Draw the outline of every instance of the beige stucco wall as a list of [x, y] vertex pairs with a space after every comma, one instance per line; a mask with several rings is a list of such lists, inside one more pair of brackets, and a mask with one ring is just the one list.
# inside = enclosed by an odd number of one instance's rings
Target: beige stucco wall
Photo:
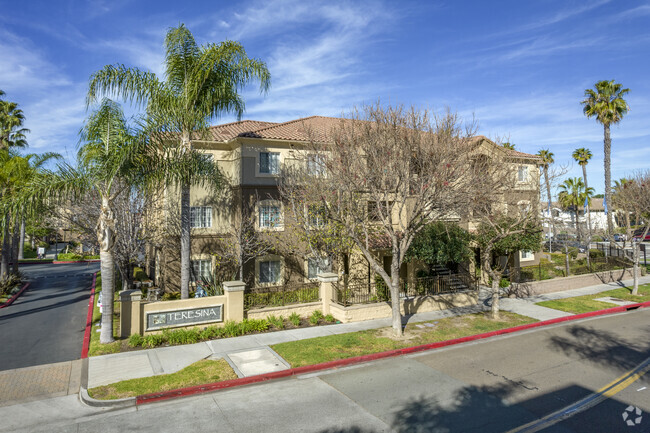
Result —
[[[618, 281], [625, 279], [633, 279], [632, 269], [622, 269], [609, 272], [602, 272], [590, 274], [565, 277], [533, 282], [523, 283], [521, 285], [527, 295], [535, 295], [560, 291], [569, 290]], [[642, 274], [645, 274], [645, 270], [642, 268]]]
[[[408, 315], [430, 311], [436, 311], [450, 308], [468, 306], [477, 304], [479, 295], [475, 292], [461, 292], [461, 293], [437, 295], [433, 296], [418, 297], [402, 300], [400, 307], [402, 314]], [[376, 303], [370, 304], [354, 305], [347, 307], [332, 303], [330, 306], [330, 313], [338, 320], [345, 323], [389, 317], [392, 315], [391, 307], [389, 303]]]
[[295, 313], [302, 317], [308, 317], [316, 310], [322, 310], [322, 304], [320, 301], [311, 303], [290, 305], [279, 307], [275, 307], [253, 310], [249, 310], [247, 314], [247, 318], [252, 319], [265, 319], [272, 315], [279, 317], [281, 316], [286, 318], [293, 313]]

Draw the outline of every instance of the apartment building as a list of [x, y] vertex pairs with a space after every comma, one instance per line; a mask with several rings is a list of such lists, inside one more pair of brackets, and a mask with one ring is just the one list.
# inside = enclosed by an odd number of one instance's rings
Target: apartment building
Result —
[[[238, 231], [244, 225], [242, 221], [249, 221], [250, 229], [273, 243], [274, 248], [261, 248], [258, 256], [252, 257], [243, 266], [243, 277], [234, 268], [230, 275], [221, 275], [223, 279], [243, 279], [249, 288], [279, 285], [289, 282], [305, 282], [315, 278], [318, 273], [328, 271], [360, 275], [371, 278], [371, 270], [360, 254], [352, 254], [343, 261], [333, 258], [326, 260], [312, 256], [297, 233], [285, 224], [288, 212], [280, 197], [278, 183], [282, 167], [294, 160], [293, 152], [301, 149], [311, 140], [328, 140], [330, 133], [343, 119], [314, 116], [281, 123], [247, 120], [211, 127], [207, 138], [192, 141], [194, 146], [217, 164], [230, 185], [224, 192], [216, 195], [203, 188], [193, 187], [191, 191], [192, 265], [194, 279], [223, 270], [219, 257], [233, 253], [224, 249], [235, 250]], [[537, 156], [503, 148], [517, 177], [516, 202], [531, 206], [537, 212], [539, 208], [539, 160]], [[159, 246], [149, 251], [157, 285], [173, 290], [179, 283], [179, 252], [175, 248]], [[520, 252], [515, 259], [517, 265], [535, 264], [539, 260], [534, 252]], [[390, 250], [377, 244], [377, 253], [382, 259], [386, 267], [390, 266]], [[418, 264], [406, 264], [402, 270], [405, 276], [414, 275]], [[167, 191], [166, 196], [172, 210], [177, 197], [177, 192]], [[498, 146], [484, 137], [476, 137], [482, 146]], [[458, 222], [470, 231], [476, 227], [468, 220]], [[220, 251], [226, 254], [214, 254]]]

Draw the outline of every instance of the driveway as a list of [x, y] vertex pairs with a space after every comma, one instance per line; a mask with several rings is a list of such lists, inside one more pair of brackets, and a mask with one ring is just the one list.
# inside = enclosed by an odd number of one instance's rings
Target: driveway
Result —
[[86, 264], [65, 264], [59, 265], [49, 264], [25, 265], [20, 269], [28, 278], [30, 286], [12, 305], [0, 310], [0, 370], [5, 370], [79, 359], [86, 322], [88, 302], [93, 273], [99, 271], [99, 262]]

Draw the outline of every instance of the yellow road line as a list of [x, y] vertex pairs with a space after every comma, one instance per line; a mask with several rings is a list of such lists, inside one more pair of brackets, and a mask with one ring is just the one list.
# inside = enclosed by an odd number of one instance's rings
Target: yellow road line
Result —
[[631, 370], [604, 386], [594, 393], [572, 404], [539, 419], [518, 427], [509, 431], [508, 433], [533, 433], [553, 425], [586, 410], [615, 395], [639, 379], [650, 370], [650, 358], [648, 358]]

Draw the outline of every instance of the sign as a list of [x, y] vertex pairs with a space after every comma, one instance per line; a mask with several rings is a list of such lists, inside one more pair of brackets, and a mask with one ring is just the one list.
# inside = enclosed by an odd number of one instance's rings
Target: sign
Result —
[[223, 321], [222, 314], [223, 308], [223, 304], [207, 307], [153, 312], [147, 313], [146, 320], [146, 331], [174, 327], [194, 325], [206, 323], [219, 322]]
[[44, 256], [45, 254], [45, 248], [43, 247], [38, 247], [37, 250], [37, 254], [41, 256]]

